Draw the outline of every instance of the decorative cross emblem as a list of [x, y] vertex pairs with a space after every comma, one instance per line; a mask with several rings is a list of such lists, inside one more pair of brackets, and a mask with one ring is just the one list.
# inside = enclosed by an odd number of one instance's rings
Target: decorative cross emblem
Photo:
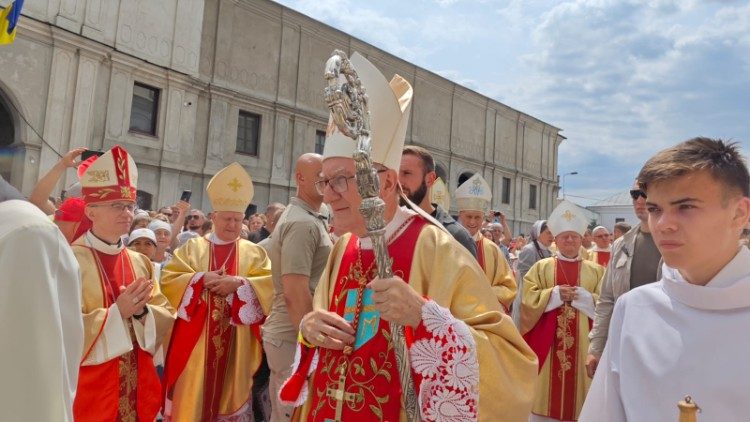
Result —
[[349, 393], [345, 391], [346, 373], [347, 365], [346, 362], [340, 366], [338, 370], [339, 374], [339, 379], [337, 384], [330, 386], [326, 389], [326, 396], [331, 399], [337, 402], [336, 405], [335, 421], [339, 422], [342, 421], [343, 405], [345, 401], [351, 404], [355, 404], [357, 396], [353, 393]]
[[242, 185], [236, 177], [232, 179], [232, 180], [228, 185], [228, 186], [233, 192], [237, 192], [242, 186]]
[[562, 217], [569, 222], [573, 220], [575, 217], [575, 216], [570, 210], [566, 210]]

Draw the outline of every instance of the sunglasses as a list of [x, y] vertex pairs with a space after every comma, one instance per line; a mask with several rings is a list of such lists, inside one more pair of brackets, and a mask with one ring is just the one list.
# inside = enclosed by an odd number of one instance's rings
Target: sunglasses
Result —
[[195, 220], [202, 218], [198, 215], [188, 215], [186, 218], [186, 220], [197, 219]]
[[638, 198], [642, 196], [645, 200], [647, 197], [647, 196], [645, 192], [643, 190], [639, 189], [634, 189], [629, 191], [630, 195], [633, 200], [637, 200]]

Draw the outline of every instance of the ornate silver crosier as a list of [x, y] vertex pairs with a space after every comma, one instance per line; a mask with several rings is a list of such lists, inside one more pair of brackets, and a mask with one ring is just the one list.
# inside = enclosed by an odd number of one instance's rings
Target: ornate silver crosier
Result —
[[[353, 155], [356, 168], [356, 180], [358, 191], [363, 200], [358, 210], [365, 218], [368, 235], [373, 244], [378, 277], [383, 279], [392, 277], [392, 260], [389, 256], [385, 237], [384, 202], [378, 195], [380, 189], [378, 175], [371, 158], [370, 116], [366, 92], [346, 53], [336, 49], [327, 61], [324, 76], [327, 82], [324, 92], [324, 98], [330, 110], [334, 123], [343, 134], [357, 141], [357, 150]], [[420, 410], [411, 373], [403, 326], [390, 323], [403, 396], [403, 401], [408, 420], [414, 422], [421, 421]], [[347, 81], [341, 85], [340, 75]]]

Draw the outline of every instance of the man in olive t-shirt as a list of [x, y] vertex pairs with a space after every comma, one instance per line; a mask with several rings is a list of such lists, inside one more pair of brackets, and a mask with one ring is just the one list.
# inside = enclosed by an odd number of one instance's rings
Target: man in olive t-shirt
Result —
[[263, 327], [263, 343], [271, 373], [270, 388], [272, 407], [271, 421], [289, 421], [294, 407], [281, 405], [278, 399], [278, 393], [282, 384], [290, 375], [297, 343], [297, 336], [300, 320], [304, 315], [312, 310], [312, 296], [326, 264], [332, 245], [329, 235], [325, 216], [319, 213], [323, 198], [317, 191], [315, 184], [320, 177], [322, 158], [316, 154], [304, 154], [297, 161], [295, 176], [297, 185], [297, 196], [293, 197], [278, 222], [274, 231], [268, 248], [272, 266], [272, 274], [275, 291], [271, 312]]

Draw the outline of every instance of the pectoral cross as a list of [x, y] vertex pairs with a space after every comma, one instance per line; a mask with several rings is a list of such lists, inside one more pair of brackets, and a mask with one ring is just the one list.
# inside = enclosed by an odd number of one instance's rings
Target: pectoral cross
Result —
[[354, 393], [347, 393], [345, 390], [346, 376], [347, 362], [345, 362], [338, 368], [339, 376], [338, 382], [336, 386], [329, 386], [326, 391], [326, 396], [336, 401], [335, 422], [341, 422], [344, 402], [354, 403], [356, 396]]

